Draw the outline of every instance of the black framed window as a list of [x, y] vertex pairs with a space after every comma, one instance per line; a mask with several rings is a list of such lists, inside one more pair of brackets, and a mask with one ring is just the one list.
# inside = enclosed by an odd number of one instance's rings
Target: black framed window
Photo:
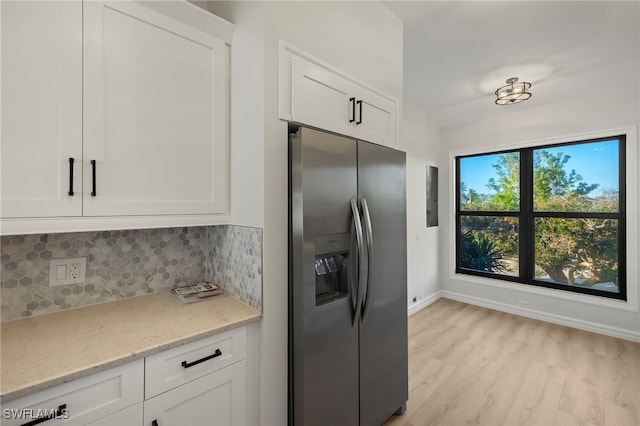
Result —
[[533, 285], [626, 300], [625, 175], [625, 135], [611, 137], [456, 157], [456, 272], [487, 277]]

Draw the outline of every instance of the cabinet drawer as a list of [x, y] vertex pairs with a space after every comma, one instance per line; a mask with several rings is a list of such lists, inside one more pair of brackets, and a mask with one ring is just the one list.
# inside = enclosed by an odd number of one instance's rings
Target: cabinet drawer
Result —
[[40, 417], [55, 416], [57, 410], [59, 418], [47, 420], [45, 425], [84, 425], [142, 401], [143, 397], [143, 359], [88, 376], [17, 399], [2, 404], [2, 415], [1, 422], [3, 426], [22, 425]]
[[246, 348], [246, 327], [240, 327], [210, 337], [147, 357], [145, 361], [145, 400], [161, 393], [234, 363], [239, 360], [244, 359]]

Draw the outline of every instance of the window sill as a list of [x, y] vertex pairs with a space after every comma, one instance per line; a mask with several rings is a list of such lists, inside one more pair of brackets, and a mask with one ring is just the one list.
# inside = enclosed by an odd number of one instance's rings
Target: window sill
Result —
[[555, 299], [560, 299], [603, 307], [632, 312], [638, 312], [638, 304], [633, 298], [626, 301], [584, 294], [561, 290], [552, 289], [530, 285], [476, 276], [452, 272], [449, 277], [454, 280], [504, 289], [548, 297]]

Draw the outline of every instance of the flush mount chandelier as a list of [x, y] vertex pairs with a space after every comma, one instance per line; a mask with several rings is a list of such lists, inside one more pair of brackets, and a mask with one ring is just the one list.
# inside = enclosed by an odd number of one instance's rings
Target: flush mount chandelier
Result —
[[521, 102], [530, 98], [531, 94], [529, 91], [531, 87], [531, 83], [525, 82], [524, 81], [520, 82], [518, 77], [514, 77], [506, 80], [506, 85], [501, 87], [494, 92], [497, 97], [495, 103], [498, 105], [507, 105]]

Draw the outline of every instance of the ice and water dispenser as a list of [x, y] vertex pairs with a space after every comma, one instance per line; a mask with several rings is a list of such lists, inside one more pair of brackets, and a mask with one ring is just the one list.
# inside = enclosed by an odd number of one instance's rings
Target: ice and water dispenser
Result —
[[315, 236], [315, 284], [316, 306], [320, 306], [349, 296], [350, 251], [351, 241], [350, 233]]

